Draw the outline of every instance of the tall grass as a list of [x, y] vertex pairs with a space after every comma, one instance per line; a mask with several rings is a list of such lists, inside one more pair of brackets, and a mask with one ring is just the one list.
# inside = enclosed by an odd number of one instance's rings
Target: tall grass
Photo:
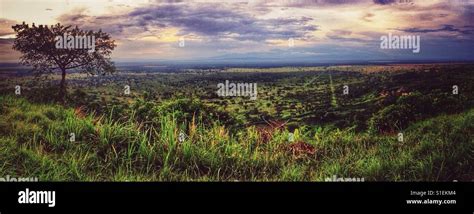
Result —
[[[66, 181], [73, 180], [94, 181], [98, 180], [127, 181], [179, 180], [190, 181], [226, 180], [279, 181], [323, 181], [328, 177], [360, 177], [368, 181], [395, 180], [419, 180], [442, 181], [455, 179], [460, 180], [470, 180], [474, 178], [474, 109], [458, 115], [444, 115], [416, 123], [404, 130], [405, 142], [398, 142], [396, 136], [370, 133], [357, 133], [350, 129], [342, 130], [326, 127], [301, 127], [293, 132], [294, 142], [288, 142], [289, 130], [275, 130], [270, 139], [263, 141], [257, 127], [249, 127], [231, 132], [217, 121], [212, 126], [205, 126], [196, 117], [186, 124], [178, 122], [174, 114], [166, 113], [157, 116], [155, 126], [149, 126], [136, 121], [132, 113], [127, 119], [118, 121], [108, 116], [80, 115], [73, 109], [55, 105], [32, 104], [23, 99], [5, 96], [0, 98], [2, 104], [0, 120], [0, 176], [37, 177], [41, 180]], [[315, 151], [294, 150], [301, 145], [306, 145]], [[186, 133], [186, 138], [182, 141], [178, 140], [180, 132]], [[69, 140], [71, 132], [77, 137], [73, 143]]]

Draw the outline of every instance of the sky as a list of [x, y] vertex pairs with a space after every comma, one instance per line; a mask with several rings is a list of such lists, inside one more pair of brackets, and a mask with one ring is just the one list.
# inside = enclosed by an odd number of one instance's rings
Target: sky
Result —
[[[15, 35], [11, 26], [22, 22], [49, 25], [59, 23], [92, 30], [101, 30], [111, 34], [117, 45], [112, 55], [113, 61], [165, 61], [240, 62], [310, 62], [321, 63], [337, 61], [385, 61], [408, 60], [474, 60], [474, 0], [272, 0], [192, 0], [188, 1], [172, 0], [0, 0], [0, 62], [16, 62], [21, 54], [11, 49]], [[410, 35], [420, 37], [420, 52], [415, 54], [412, 50], [380, 49], [381, 37], [390, 34], [397, 36]]]

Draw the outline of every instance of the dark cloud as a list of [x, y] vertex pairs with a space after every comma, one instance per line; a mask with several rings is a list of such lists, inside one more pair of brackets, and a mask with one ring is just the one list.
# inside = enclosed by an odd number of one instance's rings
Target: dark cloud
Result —
[[417, 28], [413, 28], [401, 29], [400, 31], [412, 33], [425, 33], [444, 32], [455, 32], [467, 35], [472, 35], [474, 32], [474, 26], [468, 26], [456, 27], [453, 25], [444, 25], [438, 28], [429, 29]]
[[328, 38], [332, 40], [334, 40], [338, 42], [352, 42], [361, 44], [365, 44], [370, 42], [374, 40], [361, 39], [359, 38], [352, 38], [346, 37], [335, 35], [327, 35]]
[[9, 38], [3, 39], [5, 38], [0, 38], [0, 45], [11, 45], [9, 46], [13, 45], [14, 40], [13, 38]]
[[253, 5], [266, 6], [274, 6], [295, 7], [310, 7], [314, 6], [317, 7], [326, 7], [342, 5], [353, 4], [363, 3], [368, 1], [370, 0], [284, 0], [280, 1], [268, 0], [254, 0], [254, 1]]
[[397, 1], [395, 0], [373, 0], [374, 3], [377, 4], [385, 5], [394, 3]]
[[267, 0], [253, 0], [257, 2], [254, 5], [274, 6], [295, 7], [333, 7], [349, 5], [365, 4], [370, 5], [368, 4], [387, 5], [399, 3], [402, 4], [409, 4], [414, 5], [416, 0], [285, 0], [281, 1]]
[[137, 8], [125, 15], [97, 16], [87, 16], [81, 10], [74, 14], [64, 15], [58, 19], [64, 24], [78, 25], [88, 28], [101, 28], [105, 31], [115, 34], [121, 34], [131, 30], [136, 32], [140, 31], [144, 32], [150, 29], [173, 27], [179, 28], [181, 35], [194, 34], [216, 38], [230, 38], [238, 40], [250, 40], [259, 41], [270, 39], [307, 38], [310, 32], [317, 30], [317, 26], [310, 24], [313, 18], [305, 17], [298, 17], [271, 19], [259, 19], [239, 7], [222, 4], [161, 4], [148, 7]]
[[418, 15], [418, 18], [422, 21], [434, 21], [439, 19], [440, 20], [444, 19], [449, 16], [449, 14], [443, 13], [439, 14], [435, 14], [431, 12], [432, 13], [425, 12], [427, 13], [422, 13]]

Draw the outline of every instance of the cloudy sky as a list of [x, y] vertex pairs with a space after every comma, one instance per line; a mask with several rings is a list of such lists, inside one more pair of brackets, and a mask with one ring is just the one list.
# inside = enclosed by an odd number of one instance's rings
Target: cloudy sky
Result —
[[[19, 55], [10, 48], [15, 36], [10, 26], [21, 22], [52, 25], [58, 22], [65, 25], [76, 25], [85, 29], [102, 30], [111, 34], [118, 46], [112, 55], [115, 61], [157, 60], [248, 61], [309, 62], [322, 62], [352, 60], [377, 61], [392, 60], [474, 60], [474, 0], [271, 0], [197, 0], [191, 1], [167, 0], [0, 0], [0, 62], [15, 62]], [[419, 35], [421, 39], [421, 53], [414, 53], [410, 50], [396, 50], [380, 49], [380, 37], [390, 33], [397, 35]], [[180, 39], [184, 39], [184, 47], [179, 47]], [[293, 40], [294, 46], [288, 44]]]

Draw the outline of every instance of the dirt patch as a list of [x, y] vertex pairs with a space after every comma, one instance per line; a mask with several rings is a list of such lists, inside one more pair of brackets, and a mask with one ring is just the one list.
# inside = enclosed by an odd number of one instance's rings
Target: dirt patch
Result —
[[292, 143], [287, 146], [287, 152], [291, 154], [293, 157], [298, 159], [301, 158], [313, 156], [316, 154], [316, 149], [313, 145], [306, 143], [302, 141], [297, 141], [299, 142]]

